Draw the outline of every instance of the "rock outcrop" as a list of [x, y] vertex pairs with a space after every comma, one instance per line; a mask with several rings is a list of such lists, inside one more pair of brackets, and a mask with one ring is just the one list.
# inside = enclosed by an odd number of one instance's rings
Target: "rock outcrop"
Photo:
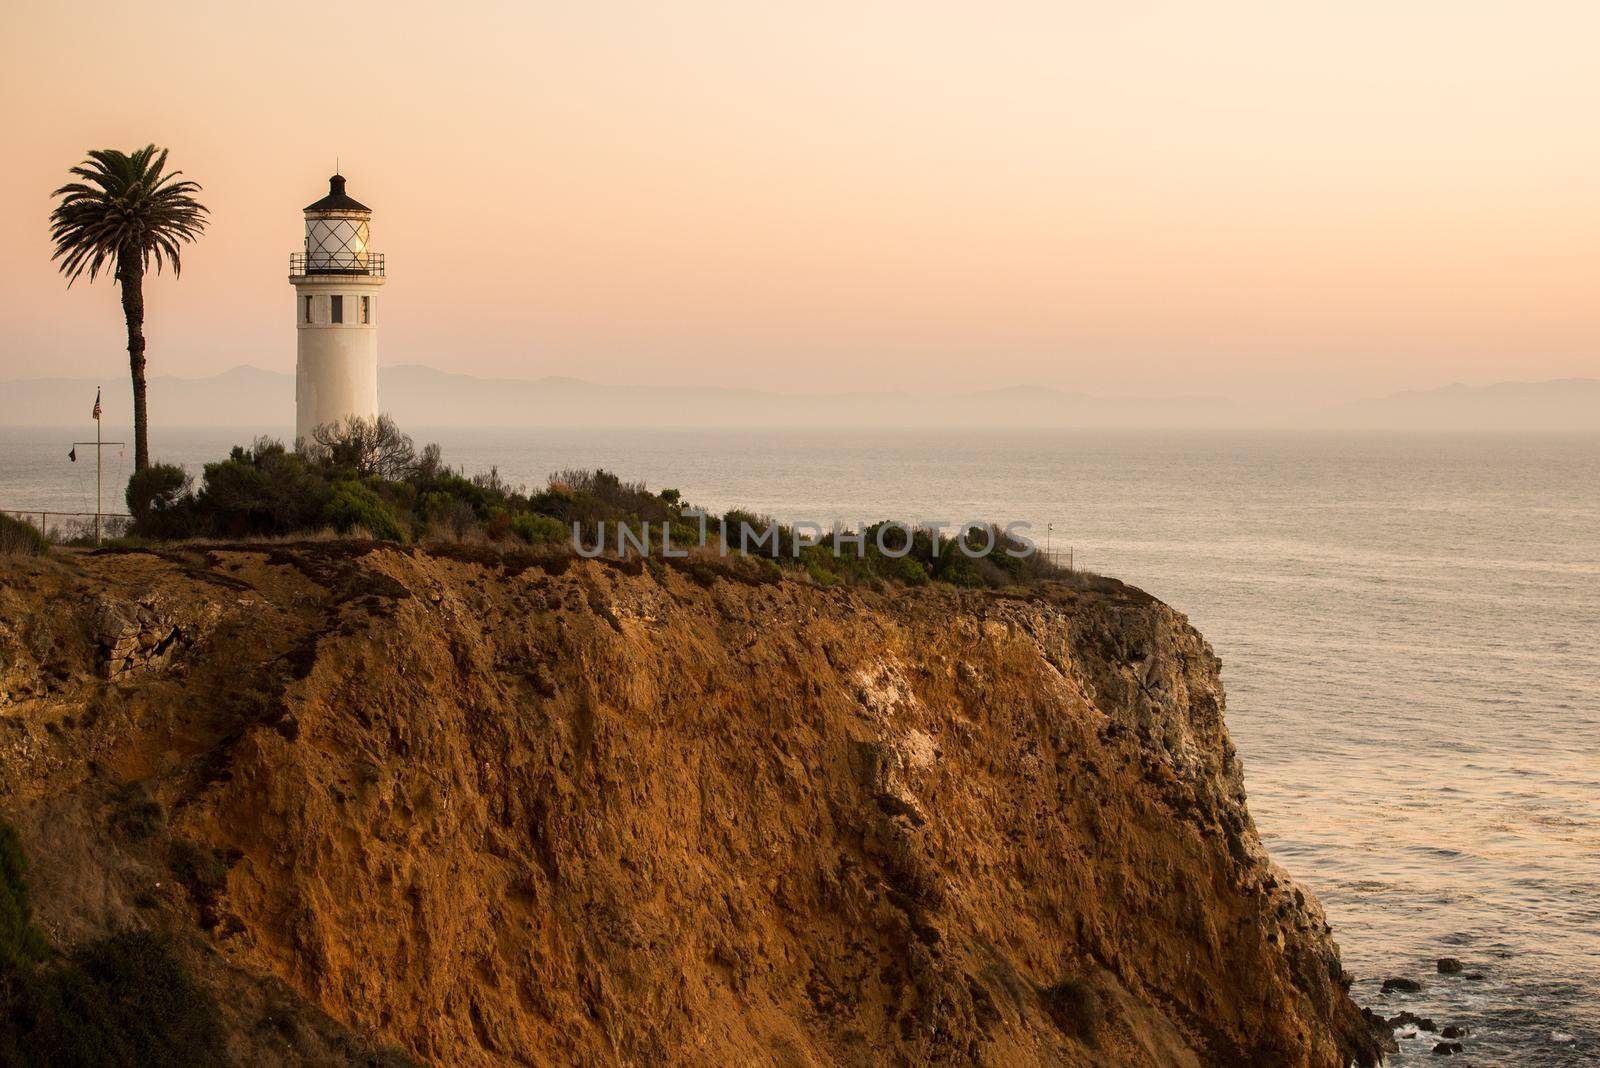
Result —
[[0, 812], [19, 827], [32, 858], [39, 924], [63, 944], [125, 926], [164, 928], [221, 1001], [240, 1063], [341, 1063], [398, 1055], [448, 1065], [587, 1064], [1338, 1066], [1376, 1054], [1319, 905], [1266, 857], [1246, 808], [1241, 768], [1226, 731], [1218, 659], [1178, 612], [1109, 580], [1008, 591], [822, 589], [746, 561], [601, 562], [314, 543], [200, 550], [108, 552], [0, 562]]

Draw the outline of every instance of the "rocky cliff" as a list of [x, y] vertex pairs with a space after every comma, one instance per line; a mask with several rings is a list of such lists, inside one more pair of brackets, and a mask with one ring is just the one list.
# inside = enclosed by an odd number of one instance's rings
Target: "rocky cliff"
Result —
[[1226, 732], [1217, 657], [1179, 613], [1135, 590], [1107, 581], [1005, 593], [816, 587], [744, 561], [598, 562], [314, 543], [0, 559], [0, 812], [18, 827], [32, 859], [37, 921], [61, 945], [125, 927], [162, 928], [223, 1005], [229, 1042], [239, 1063], [344, 1063], [400, 1056], [446, 1065], [586, 1064], [1340, 1066], [1374, 1055], [1319, 906], [1265, 856], [1246, 808], [1240, 765]]

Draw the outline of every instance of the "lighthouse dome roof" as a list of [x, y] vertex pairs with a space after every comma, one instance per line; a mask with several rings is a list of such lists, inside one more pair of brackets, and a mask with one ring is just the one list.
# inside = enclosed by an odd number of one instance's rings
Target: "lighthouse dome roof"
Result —
[[330, 190], [328, 195], [306, 207], [305, 212], [324, 211], [338, 211], [371, 212], [370, 208], [345, 194], [345, 177], [336, 174], [329, 179]]

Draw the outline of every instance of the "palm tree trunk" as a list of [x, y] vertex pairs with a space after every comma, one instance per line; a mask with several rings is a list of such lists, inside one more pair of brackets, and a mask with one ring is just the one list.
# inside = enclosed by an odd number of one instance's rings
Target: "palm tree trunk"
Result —
[[135, 449], [134, 472], [140, 472], [149, 466], [148, 444], [148, 425], [146, 401], [146, 344], [143, 332], [144, 307], [142, 292], [143, 263], [135, 257], [119, 265], [119, 280], [126, 323], [133, 397]]

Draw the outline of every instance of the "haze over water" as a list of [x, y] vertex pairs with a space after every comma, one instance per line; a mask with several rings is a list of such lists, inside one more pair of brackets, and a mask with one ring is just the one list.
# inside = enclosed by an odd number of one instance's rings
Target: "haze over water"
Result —
[[[1243, 760], [1252, 811], [1274, 857], [1324, 901], [1361, 1003], [1391, 1015], [1403, 1008], [1473, 1029], [1466, 1064], [1578, 1065], [1600, 1058], [1600, 532], [1600, 437], [1343, 437], [1312, 435], [1152, 435], [704, 432], [421, 431], [419, 440], [440, 440], [448, 462], [536, 486], [559, 467], [602, 465], [718, 511], [735, 505], [787, 519], [1022, 520], [1055, 524], [1054, 546], [1073, 545], [1080, 566], [1142, 586], [1188, 614], [1223, 659], [1230, 729]], [[84, 492], [49, 431], [0, 429], [0, 502], [77, 510]], [[156, 432], [156, 455], [190, 464], [220, 457], [239, 432]], [[1380, 998], [1377, 985], [1389, 974], [1423, 979], [1425, 993]], [[1460, 957], [1482, 982], [1434, 975], [1435, 958]], [[1400, 1065], [1428, 1061], [1433, 1035], [1403, 1042]]]

